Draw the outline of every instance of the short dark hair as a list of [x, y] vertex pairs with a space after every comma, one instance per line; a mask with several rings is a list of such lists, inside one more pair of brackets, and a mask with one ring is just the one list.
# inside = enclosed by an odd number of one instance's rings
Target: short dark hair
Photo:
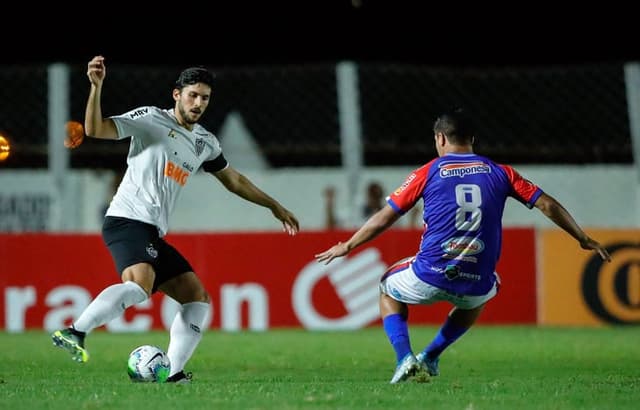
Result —
[[196, 66], [187, 68], [181, 72], [178, 78], [175, 83], [174, 87], [180, 90], [188, 85], [192, 85], [198, 83], [204, 83], [210, 87], [214, 87], [213, 86], [215, 75], [202, 66]]
[[442, 114], [436, 119], [433, 128], [434, 133], [444, 133], [452, 144], [468, 144], [473, 142], [473, 138], [475, 133], [473, 124], [471, 120], [461, 108], [458, 108]]

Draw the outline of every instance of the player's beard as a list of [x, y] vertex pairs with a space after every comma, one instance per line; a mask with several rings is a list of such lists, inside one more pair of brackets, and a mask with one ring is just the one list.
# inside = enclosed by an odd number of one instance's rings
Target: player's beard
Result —
[[181, 118], [187, 123], [191, 125], [196, 124], [200, 117], [202, 113], [196, 114], [190, 111], [187, 112], [184, 108], [182, 104], [178, 104], [178, 108], [180, 115]]

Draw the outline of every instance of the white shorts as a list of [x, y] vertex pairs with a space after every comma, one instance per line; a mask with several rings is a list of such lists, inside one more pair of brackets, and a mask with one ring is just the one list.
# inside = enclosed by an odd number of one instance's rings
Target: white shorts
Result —
[[497, 294], [499, 283], [499, 276], [494, 272], [497, 279], [490, 291], [484, 295], [459, 295], [448, 292], [427, 283], [418, 278], [414, 272], [410, 262], [405, 268], [392, 274], [380, 283], [380, 292], [400, 302], [411, 304], [421, 304], [426, 305], [441, 301], [447, 301], [461, 309], [473, 309], [485, 303]]

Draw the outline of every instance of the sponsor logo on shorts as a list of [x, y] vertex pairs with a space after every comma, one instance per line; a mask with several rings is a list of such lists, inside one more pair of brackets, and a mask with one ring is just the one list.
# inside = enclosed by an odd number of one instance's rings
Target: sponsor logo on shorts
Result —
[[394, 298], [395, 299], [402, 299], [402, 295], [400, 291], [396, 288], [392, 288], [391, 290], [391, 294]]
[[146, 248], [147, 253], [154, 259], [158, 257], [158, 251], [154, 248], [153, 244], [149, 244]]

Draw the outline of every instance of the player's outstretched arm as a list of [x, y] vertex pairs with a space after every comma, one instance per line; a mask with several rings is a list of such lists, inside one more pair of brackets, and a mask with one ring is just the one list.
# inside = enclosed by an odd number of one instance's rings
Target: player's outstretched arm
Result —
[[316, 254], [315, 257], [318, 262], [330, 263], [334, 259], [346, 255], [353, 249], [373, 239], [397, 221], [401, 215], [397, 213], [387, 204], [380, 210], [370, 217], [364, 225], [356, 231], [348, 241], [344, 242], [340, 242], [323, 252]]
[[281, 205], [278, 201], [271, 197], [256, 186], [247, 178], [230, 166], [222, 170], [212, 174], [230, 191], [246, 200], [270, 209], [273, 215], [282, 222], [284, 231], [291, 235], [295, 235], [299, 230], [299, 222], [293, 213]]
[[577, 240], [583, 249], [596, 251], [603, 260], [610, 261], [611, 257], [605, 247], [595, 240], [591, 238], [584, 232], [571, 215], [556, 199], [545, 193], [543, 193], [537, 200], [534, 205], [547, 217]]

